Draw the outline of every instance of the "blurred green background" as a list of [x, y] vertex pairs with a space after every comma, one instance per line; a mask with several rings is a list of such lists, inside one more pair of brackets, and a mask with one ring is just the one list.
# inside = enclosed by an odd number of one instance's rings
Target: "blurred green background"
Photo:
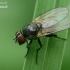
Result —
[[25, 44], [21, 46], [20, 46], [13, 41], [13, 37], [15, 36], [15, 32], [18, 30], [22, 29], [23, 26], [26, 26], [24, 25], [32, 21], [33, 14], [34, 10], [35, 1], [31, 0], [32, 1], [27, 0], [0, 0], [0, 6], [3, 6], [1, 5], [5, 6], [6, 5], [1, 3], [1, 2], [5, 2], [6, 1], [7, 3], [8, 8], [0, 8], [0, 70], [22, 70], [23, 67], [24, 57], [26, 53], [26, 44]]
[[[13, 37], [14, 37], [16, 31], [22, 29], [22, 27], [31, 22], [33, 18], [33, 16], [35, 5], [36, 0], [1, 0], [0, 2], [0, 6], [4, 5], [5, 7], [5, 4], [1, 4], [1, 2], [5, 2], [3, 3], [7, 2], [7, 4], [8, 8], [0, 8], [0, 70], [22, 70], [23, 68], [24, 59], [25, 59], [24, 57], [26, 53], [27, 49], [26, 48], [26, 42], [24, 45], [20, 46], [13, 41]], [[68, 37], [65, 49], [64, 56], [62, 64], [62, 69], [60, 70], [69, 70], [70, 68], [70, 53], [69, 55], [70, 51], [69, 52], [70, 48], [70, 38], [69, 40], [70, 36], [70, 31], [69, 29], [68, 36]], [[57, 0], [57, 2], [56, 6], [59, 2], [60, 4], [59, 8], [61, 6], [62, 6], [63, 1], [65, 5], [64, 6], [64, 7], [68, 7], [69, 9], [69, 6], [70, 0]]]

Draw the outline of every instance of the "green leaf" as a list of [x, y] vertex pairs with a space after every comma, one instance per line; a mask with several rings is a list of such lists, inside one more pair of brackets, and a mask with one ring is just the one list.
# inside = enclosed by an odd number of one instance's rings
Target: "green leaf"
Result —
[[[60, 70], [61, 68], [62, 61], [63, 57], [64, 50], [66, 43], [66, 41], [60, 39], [54, 38], [41, 37], [40, 39], [41, 39], [43, 45], [41, 50], [39, 51], [38, 58], [38, 64], [36, 64], [36, 50], [40, 47], [37, 41], [38, 40], [33, 40], [32, 44], [30, 45], [30, 49], [28, 54], [24, 62], [23, 70]], [[59, 0], [36, 0], [36, 3], [34, 12], [33, 19], [34, 19], [41, 14], [43, 14], [45, 12], [50, 10], [54, 8], [64, 6], [65, 8], [67, 4], [65, 4], [63, 3], [65, 0], [64, 1], [62, 0], [57, 1]], [[62, 32], [57, 33], [58, 36], [63, 38], [67, 38], [68, 31], [66, 30], [64, 31], [60, 31]], [[61, 3], [62, 2], [62, 5]]]

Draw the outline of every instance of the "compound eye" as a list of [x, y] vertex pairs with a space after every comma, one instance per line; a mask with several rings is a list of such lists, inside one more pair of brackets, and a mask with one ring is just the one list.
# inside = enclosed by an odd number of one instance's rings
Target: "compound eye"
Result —
[[23, 35], [22, 34], [19, 38], [18, 36], [18, 41], [19, 45], [22, 45], [25, 41], [25, 39]]

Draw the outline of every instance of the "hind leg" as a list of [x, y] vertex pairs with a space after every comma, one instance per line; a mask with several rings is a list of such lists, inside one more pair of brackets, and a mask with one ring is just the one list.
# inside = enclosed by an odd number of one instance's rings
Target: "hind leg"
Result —
[[58, 38], [63, 40], [67, 40], [65, 39], [57, 36], [57, 35], [53, 33], [50, 34], [45, 36], [48, 37], [53, 37]]

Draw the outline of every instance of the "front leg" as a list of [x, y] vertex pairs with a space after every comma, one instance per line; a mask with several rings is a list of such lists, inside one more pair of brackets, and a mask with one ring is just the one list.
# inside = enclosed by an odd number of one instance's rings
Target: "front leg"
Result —
[[26, 39], [27, 44], [26, 49], [27, 47], [27, 52], [25, 56], [26, 57], [29, 51], [29, 46], [32, 42], [32, 40], [30, 40], [29, 45], [27, 40]]

